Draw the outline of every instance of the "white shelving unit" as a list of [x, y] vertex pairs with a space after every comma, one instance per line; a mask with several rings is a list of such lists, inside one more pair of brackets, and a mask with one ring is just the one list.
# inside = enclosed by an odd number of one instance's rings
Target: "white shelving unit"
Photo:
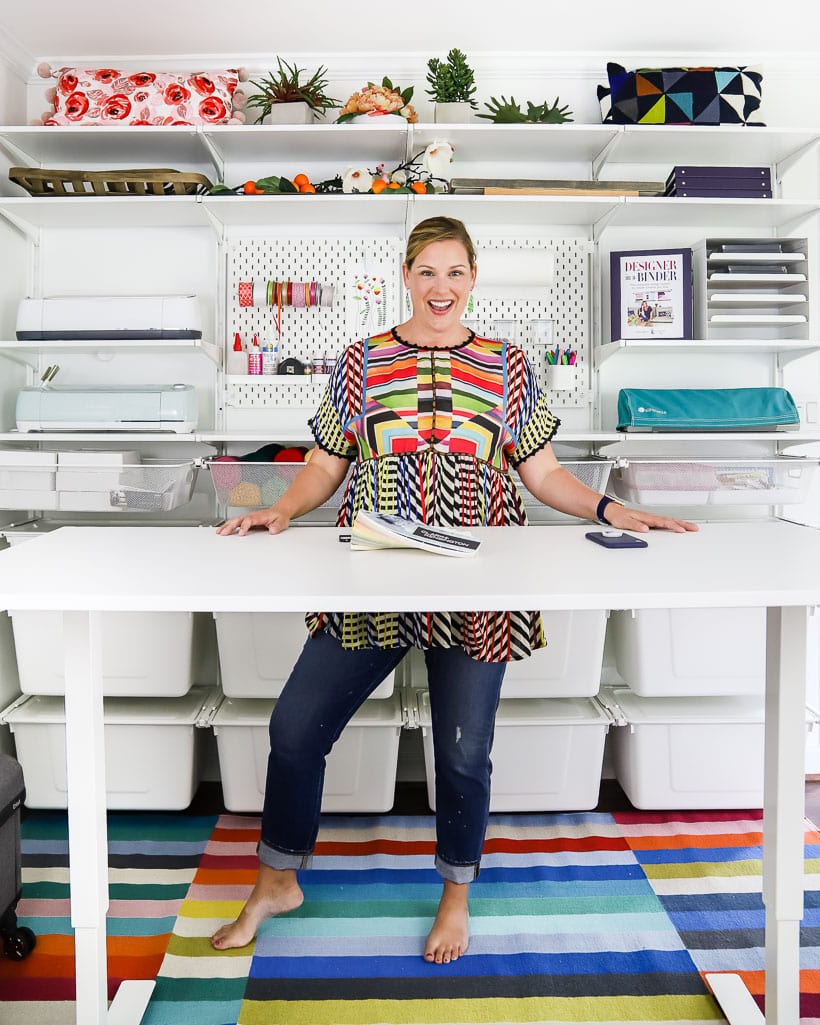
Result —
[[[474, 234], [494, 238], [522, 234], [586, 239], [602, 247], [613, 237], [661, 231], [676, 234], [702, 225], [703, 236], [753, 232], [759, 236], [794, 234], [820, 210], [820, 195], [766, 200], [741, 200], [603, 196], [339, 195], [298, 196], [30, 197], [8, 181], [0, 184], [0, 227], [21, 238], [31, 254], [27, 288], [55, 291], [63, 276], [58, 264], [68, 238], [122, 239], [172, 239], [207, 255], [200, 273], [213, 325], [202, 343], [24, 343], [0, 340], [0, 360], [18, 367], [22, 384], [31, 382], [48, 362], [96, 359], [101, 352], [116, 356], [117, 373], [131, 372], [136, 359], [177, 380], [194, 359], [211, 368], [209, 413], [191, 436], [122, 434], [122, 439], [161, 447], [170, 442], [194, 443], [215, 454], [232, 445], [247, 449], [262, 441], [309, 442], [308, 428], [280, 420], [280, 427], [224, 430], [225, 396], [244, 378], [229, 378], [221, 371], [227, 304], [223, 271], [229, 246], [236, 238], [302, 236], [307, 247], [330, 235], [404, 237], [415, 222], [437, 213], [463, 218]], [[449, 125], [391, 123], [387, 125], [216, 126], [205, 128], [74, 128], [11, 126], [0, 128], [0, 148], [14, 163], [34, 166], [107, 168], [165, 166], [202, 173], [231, 185], [267, 174], [308, 173], [313, 180], [332, 177], [347, 166], [399, 165], [435, 141], [449, 141], [456, 150], [455, 176], [622, 178], [662, 180], [675, 163], [771, 165], [774, 180], [820, 144], [820, 130], [730, 127], [711, 128], [575, 124], [533, 126], [477, 124]], [[590, 303], [590, 358], [584, 370], [590, 413], [588, 423], [567, 421], [556, 442], [591, 455], [614, 448], [663, 450], [670, 440], [666, 435], [625, 436], [592, 414], [602, 372], [616, 377], [643, 361], [629, 357], [696, 359], [770, 360], [775, 377], [790, 363], [820, 350], [820, 338], [765, 338], [697, 339], [685, 342], [622, 340], [597, 345], [600, 297]], [[737, 432], [720, 435], [720, 446], [756, 443], [779, 452], [820, 441], [820, 426], [805, 425], [794, 433]], [[21, 435], [9, 430], [0, 433], [2, 444], [115, 442], [111, 435], [94, 433]], [[688, 435], [685, 440], [699, 450], [715, 444], [715, 434]], [[173, 267], [168, 288], [191, 288], [183, 270]], [[318, 388], [305, 385], [306, 407], [314, 402]], [[0, 334], [14, 335], [8, 319]], [[66, 288], [72, 289], [75, 277], [68, 271]]]

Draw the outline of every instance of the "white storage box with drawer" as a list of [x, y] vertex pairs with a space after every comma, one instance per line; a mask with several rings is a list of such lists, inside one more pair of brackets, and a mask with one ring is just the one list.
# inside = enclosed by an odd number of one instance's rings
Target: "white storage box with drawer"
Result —
[[[219, 696], [218, 690], [196, 687], [185, 696], [174, 698], [106, 698], [104, 704], [107, 808], [122, 810], [182, 810], [190, 804], [199, 782], [198, 751], [202, 728], [208, 726]], [[32, 808], [67, 808], [67, 797], [64, 700], [58, 697], [35, 695], [21, 698], [0, 714], [14, 734], [18, 759], [22, 765], [26, 784], [26, 806]]]
[[55, 490], [56, 482], [57, 453], [23, 450], [0, 450], [0, 491], [46, 492]]
[[[399, 741], [403, 720], [399, 694], [394, 694], [391, 698], [376, 702], [368, 701], [357, 711], [327, 757], [322, 812], [388, 812], [394, 805]], [[269, 747], [268, 721], [276, 702], [257, 699], [234, 699], [226, 697], [215, 714], [212, 723], [216, 737], [225, 808], [235, 812], [260, 812], [263, 804]]]
[[613, 762], [617, 779], [633, 806], [645, 810], [678, 809], [759, 808], [763, 805], [764, 740], [764, 701], [758, 697], [646, 698], [633, 694], [626, 688], [604, 688], [600, 698], [620, 723], [613, 728], [611, 739]]
[[[222, 688], [226, 696], [237, 698], [278, 698], [308, 636], [303, 613], [214, 613], [216, 629]], [[371, 698], [387, 698], [394, 692], [395, 673], [391, 673], [372, 694]]]
[[[166, 697], [181, 696], [189, 691], [193, 683], [192, 657], [194, 642], [194, 614], [189, 612], [105, 612], [101, 614], [103, 693], [107, 696]], [[35, 695], [63, 695], [65, 691], [63, 622], [61, 612], [11, 610], [11, 614], [22, 692]]]
[[[490, 811], [578, 811], [594, 809], [598, 802], [605, 741], [611, 718], [593, 698], [567, 698], [562, 699], [502, 699], [497, 713], [492, 756]], [[427, 690], [417, 692], [419, 722], [422, 729], [428, 800], [431, 808], [435, 811], [435, 769], [429, 696]]]
[[763, 693], [765, 685], [765, 658], [766, 618], [765, 609], [730, 608], [726, 609], [649, 609], [611, 613], [609, 623], [613, 653], [618, 674], [634, 693], [644, 696], [725, 696]]

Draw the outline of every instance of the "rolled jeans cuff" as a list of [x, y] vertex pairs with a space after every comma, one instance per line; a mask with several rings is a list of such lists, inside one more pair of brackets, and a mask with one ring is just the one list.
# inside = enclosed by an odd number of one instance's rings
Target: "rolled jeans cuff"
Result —
[[435, 856], [435, 867], [441, 877], [446, 880], [459, 884], [467, 883], [471, 882], [478, 877], [480, 869], [479, 863], [463, 864], [453, 864], [446, 861], [437, 854]]
[[261, 863], [275, 870], [294, 870], [310, 868], [313, 858], [313, 853], [302, 854], [295, 852], [284, 852], [270, 846], [260, 840], [257, 846], [257, 854]]

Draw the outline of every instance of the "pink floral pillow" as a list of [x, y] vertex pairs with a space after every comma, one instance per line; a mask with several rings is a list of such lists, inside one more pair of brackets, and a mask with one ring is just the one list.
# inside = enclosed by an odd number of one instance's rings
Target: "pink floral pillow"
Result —
[[244, 121], [244, 115], [236, 116], [234, 108], [240, 106], [241, 92], [234, 96], [242, 71], [231, 69], [210, 73], [179, 73], [139, 71], [131, 73], [111, 68], [83, 68], [65, 67], [51, 73], [57, 80], [56, 88], [49, 90], [49, 100], [53, 102], [53, 110], [43, 116], [43, 125], [206, 125]]

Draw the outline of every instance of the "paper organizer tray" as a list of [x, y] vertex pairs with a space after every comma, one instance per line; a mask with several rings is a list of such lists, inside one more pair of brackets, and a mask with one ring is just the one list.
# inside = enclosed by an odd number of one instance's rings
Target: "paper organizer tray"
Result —
[[780, 457], [775, 459], [730, 460], [704, 459], [689, 461], [631, 461], [613, 468], [611, 478], [613, 490], [616, 496], [627, 501], [655, 505], [707, 504], [718, 505], [766, 504], [786, 504], [804, 501], [817, 472], [817, 462], [794, 457]]
[[[218, 499], [221, 504], [235, 508], [257, 508], [270, 506], [281, 497], [305, 463], [240, 461], [233, 462], [211, 461], [207, 463]], [[584, 460], [573, 462], [562, 462], [563, 466], [591, 488], [600, 492], [606, 489], [612, 462], [604, 460]], [[516, 473], [512, 475], [522, 495], [525, 506], [542, 506], [524, 487]], [[337, 510], [341, 503], [345, 487], [344, 483], [321, 507]]]

